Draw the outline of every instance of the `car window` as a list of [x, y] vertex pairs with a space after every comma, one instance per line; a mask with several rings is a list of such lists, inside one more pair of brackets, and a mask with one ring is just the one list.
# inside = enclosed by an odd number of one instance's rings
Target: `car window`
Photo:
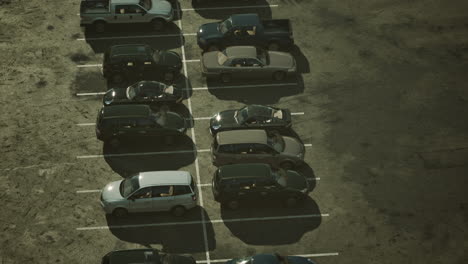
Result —
[[273, 149], [266, 145], [262, 144], [254, 144], [254, 150], [255, 154], [272, 154], [276, 152]]
[[153, 127], [155, 123], [154, 122], [153, 120], [146, 118], [138, 118], [137, 121], [137, 126], [143, 128], [148, 128]]
[[226, 145], [220, 145], [218, 149], [218, 152], [223, 153], [234, 153], [234, 149], [232, 145], [228, 144]]
[[237, 144], [232, 147], [234, 148], [233, 153], [240, 154], [248, 154], [252, 149], [251, 144]]
[[241, 67], [244, 63], [244, 59], [240, 58], [235, 58], [237, 59], [232, 59], [230, 66], [233, 67]]
[[163, 197], [172, 196], [174, 193], [174, 187], [172, 186], [165, 185], [163, 186], [156, 186], [152, 187], [153, 193], [153, 197]]
[[124, 118], [120, 120], [119, 124], [120, 128], [133, 128], [137, 126], [137, 123], [135, 119], [129, 118]]
[[260, 61], [254, 58], [247, 58], [246, 60], [245, 58], [245, 62], [244, 66], [249, 67], [259, 67], [263, 64]]
[[116, 120], [114, 119], [103, 119], [100, 126], [104, 129], [108, 129], [115, 128], [116, 126]]
[[115, 14], [126, 14], [130, 13], [130, 5], [116, 5]]
[[192, 193], [192, 192], [189, 186], [185, 185], [175, 185], [174, 187], [174, 191], [173, 195], [181, 195], [188, 194]]
[[254, 179], [244, 178], [242, 178], [238, 180], [239, 186], [242, 189], [246, 190], [250, 190], [256, 187]]
[[142, 199], [151, 198], [152, 196], [152, 192], [151, 187], [146, 187], [137, 191], [132, 195], [132, 199]]

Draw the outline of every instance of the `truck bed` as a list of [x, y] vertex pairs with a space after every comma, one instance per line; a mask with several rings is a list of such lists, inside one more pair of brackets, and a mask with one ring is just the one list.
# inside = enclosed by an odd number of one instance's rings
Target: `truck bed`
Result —
[[264, 33], [269, 34], [280, 34], [284, 33], [285, 35], [288, 34], [288, 35], [292, 34], [292, 30], [289, 19], [273, 19], [271, 20], [264, 20], [263, 19], [262, 24], [264, 28]]
[[109, 4], [110, 0], [81, 0], [80, 7], [80, 14], [91, 14], [106, 13], [110, 13], [109, 6]]

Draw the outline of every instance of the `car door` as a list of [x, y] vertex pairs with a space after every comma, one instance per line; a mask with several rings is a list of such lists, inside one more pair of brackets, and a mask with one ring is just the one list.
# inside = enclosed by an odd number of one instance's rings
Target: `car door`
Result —
[[119, 128], [117, 134], [117, 136], [124, 138], [125, 137], [129, 137], [136, 133], [137, 122], [136, 118], [122, 118], [120, 119], [119, 120]]
[[274, 164], [276, 164], [277, 154], [277, 152], [273, 149], [267, 145], [263, 144], [253, 144], [252, 150], [253, 154], [258, 162]]
[[153, 203], [154, 211], [168, 211], [172, 209], [176, 204], [175, 205], [174, 187], [171, 185], [162, 185], [158, 186], [154, 186], [152, 187], [153, 195]]
[[268, 70], [265, 69], [262, 64], [258, 59], [254, 58], [245, 58], [243, 62], [242, 69], [243, 67], [243, 74], [245, 78], [255, 79], [259, 79], [264, 78], [269, 74], [267, 74]]
[[281, 198], [283, 188], [277, 185], [276, 182], [271, 179], [257, 179], [256, 184], [258, 194], [262, 199], [269, 200], [269, 201], [275, 199]]
[[128, 211], [131, 212], [146, 212], [151, 211], [153, 210], [153, 206], [152, 191], [151, 187], [145, 187], [138, 190], [128, 198], [129, 200], [128, 206], [129, 204]]

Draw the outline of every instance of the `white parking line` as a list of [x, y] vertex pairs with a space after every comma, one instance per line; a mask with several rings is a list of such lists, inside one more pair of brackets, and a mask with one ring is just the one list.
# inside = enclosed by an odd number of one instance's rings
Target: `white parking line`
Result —
[[75, 125], [79, 126], [93, 126], [96, 124], [94, 123], [79, 123]]
[[152, 38], [169, 37], [188, 36], [193, 36], [197, 34], [195, 33], [185, 33], [181, 34], [176, 34], [156, 35], [150, 35], [130, 36], [126, 36], [112, 37], [108, 37], [88, 38], [78, 38], [75, 40], [80, 41], [99, 40], [119, 39], [127, 39], [132, 38], [130, 39], [141, 38]]
[[98, 230], [107, 230], [111, 229], [132, 228], [150, 227], [165, 226], [182, 225], [203, 224], [209, 224], [233, 222], [265, 221], [280, 220], [292, 219], [311, 218], [324, 217], [328, 217], [330, 214], [308, 214], [304, 215], [281, 216], [269, 217], [262, 217], [244, 218], [226, 219], [208, 220], [196, 221], [176, 222], [160, 223], [144, 224], [122, 225], [108, 226], [80, 227], [75, 229], [79, 231]]
[[278, 5], [256, 5], [254, 6], [237, 6], [223, 7], [219, 7], [201, 8], [191, 8], [181, 9], [181, 11], [191, 11], [208, 10], [214, 10], [233, 9], [241, 9], [260, 8], [267, 8], [278, 7]]
[[[289, 254], [289, 256], [296, 256], [308, 258], [309, 257], [320, 257], [333, 256], [337, 256], [340, 254], [337, 252], [331, 252], [329, 253], [324, 253], [306, 254]], [[226, 262], [232, 259], [216, 259], [215, 260], [211, 260], [209, 261], [213, 263]], [[205, 260], [197, 260], [196, 263], [207, 263], [207, 261]]]
[[312, 144], [304, 144], [305, 147], [312, 147]]
[[291, 115], [303, 115], [306, 113], [302, 112], [295, 112], [291, 113]]
[[[171, 151], [151, 152], [130, 153], [114, 154], [110, 154], [90, 155], [85, 155], [75, 157], [78, 159], [104, 158], [105, 157], [115, 157], [136, 156], [144, 156], [153, 155], [170, 154], [187, 153], [191, 153], [195, 152], [194, 150], [183, 150], [179, 151]], [[211, 150], [209, 149], [200, 149], [195, 151], [198, 152], [208, 152]]]
[[237, 88], [256, 87], [263, 87], [282, 86], [288, 86], [297, 85], [297, 83], [280, 83], [278, 84], [266, 84], [250, 85], [246, 85], [228, 86], [210, 87], [204, 87], [190, 88], [193, 90], [200, 90], [217, 89], [226, 89]]
[[95, 92], [93, 93], [77, 93], [76, 96], [90, 96], [103, 95], [106, 93], [104, 92]]

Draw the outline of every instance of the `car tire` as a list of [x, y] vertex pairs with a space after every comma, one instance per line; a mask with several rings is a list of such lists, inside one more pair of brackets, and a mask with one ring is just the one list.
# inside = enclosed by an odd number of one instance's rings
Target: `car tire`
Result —
[[151, 25], [153, 30], [158, 32], [163, 30], [165, 26], [166, 22], [164, 20], [160, 19], [155, 19], [151, 21]]
[[212, 44], [210, 46], [209, 44], [206, 50], [207, 52], [214, 51], [218, 51], [219, 49], [220, 48], [216, 45]]
[[273, 51], [278, 51], [280, 48], [280, 46], [278, 42], [270, 42], [268, 45], [268, 50]]
[[227, 83], [231, 82], [231, 75], [227, 73], [222, 73], [224, 74], [221, 74], [220, 78], [223, 83]]
[[295, 207], [298, 205], [299, 201], [300, 200], [296, 197], [288, 197], [285, 202], [286, 207], [290, 208]]
[[106, 27], [106, 23], [102, 21], [97, 21], [93, 24], [94, 26], [94, 31], [97, 33], [101, 33], [105, 32]]
[[280, 167], [286, 170], [289, 170], [294, 168], [294, 163], [290, 161], [283, 161], [282, 163], [281, 161]]
[[114, 209], [112, 213], [113, 215], [113, 216], [121, 218], [121, 217], [125, 217], [128, 213], [128, 211], [126, 209], [122, 208], [118, 208]]
[[228, 206], [226, 207], [232, 210], [237, 210], [239, 207], [240, 206], [239, 201], [235, 200], [231, 200], [225, 203], [227, 204], [224, 205]]
[[171, 212], [174, 216], [179, 217], [183, 216], [186, 212], [186, 208], [182, 206], [176, 206], [171, 209]]
[[282, 71], [278, 71], [273, 74], [273, 79], [277, 81], [281, 81], [285, 79], [286, 77], [286, 73]]

